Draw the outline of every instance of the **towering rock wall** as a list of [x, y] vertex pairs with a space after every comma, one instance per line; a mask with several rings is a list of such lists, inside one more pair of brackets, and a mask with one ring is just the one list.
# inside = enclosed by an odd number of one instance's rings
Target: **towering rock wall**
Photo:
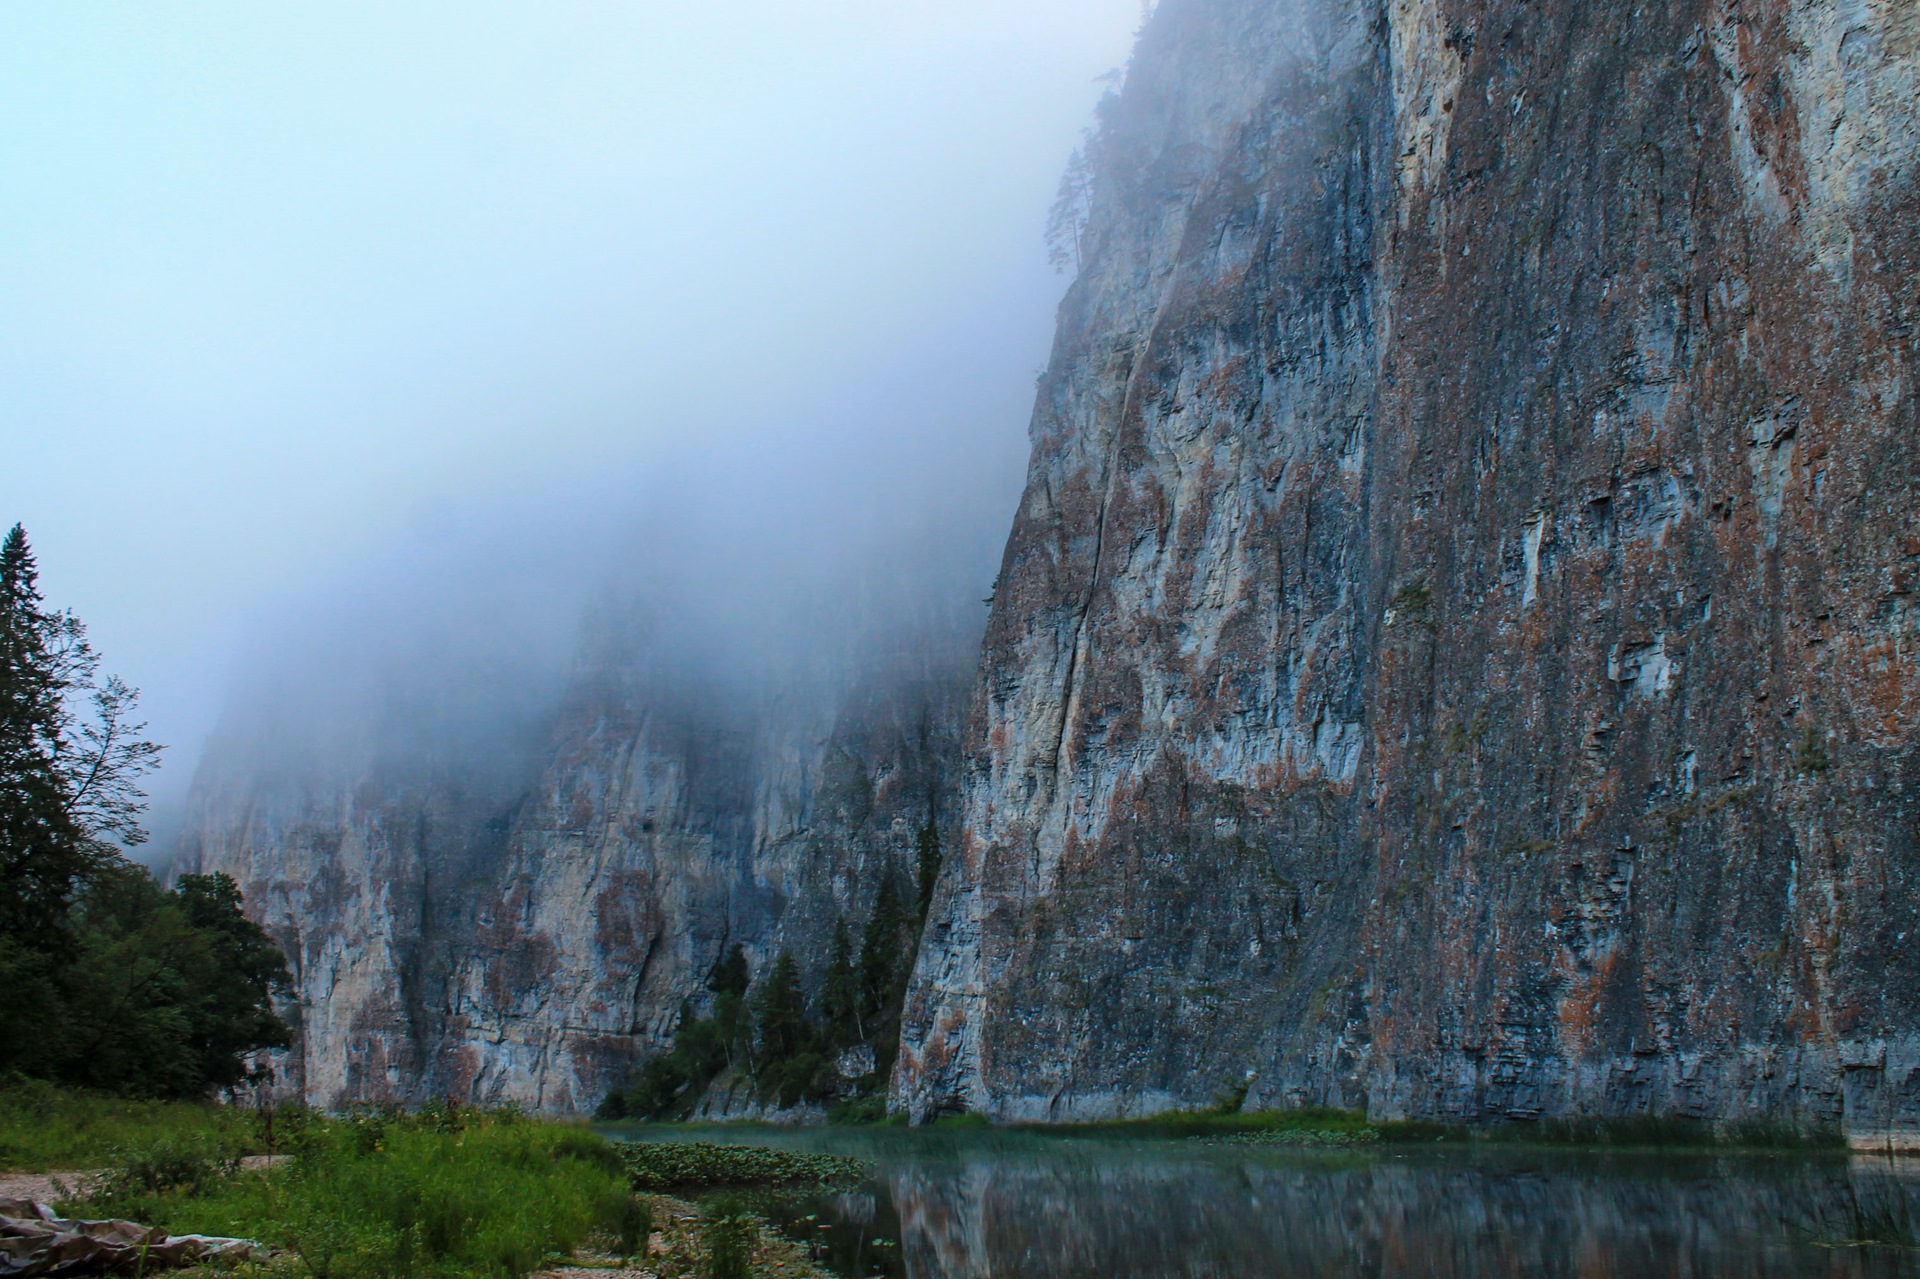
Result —
[[1920, 1131], [1920, 816], [1916, 316], [1920, 311], [1920, 15], [1898, 0], [1323, 0], [1163, 0], [1100, 132], [1086, 266], [1069, 294], [1035, 415], [1030, 479], [1006, 553], [967, 736], [963, 838], [935, 901], [908, 1006], [895, 1101], [918, 1116], [962, 1107], [1027, 1119], [1138, 1113], [1247, 1087], [1250, 1104], [1325, 1102], [1449, 1119], [1654, 1111], [1844, 1123], [1863, 1143]]
[[971, 614], [881, 626], [882, 644], [863, 649], [857, 678], [803, 663], [743, 680], [720, 677], [617, 626], [590, 644], [563, 702], [541, 719], [494, 727], [483, 743], [390, 742], [369, 723], [361, 750], [326, 749], [318, 759], [258, 745], [231, 729], [202, 768], [183, 868], [233, 873], [255, 914], [287, 952], [298, 988], [296, 1049], [281, 1066], [282, 1084], [317, 1105], [444, 1096], [562, 1111], [588, 1110], [672, 1037], [683, 1000], [703, 1001], [708, 973], [730, 946], [742, 943], [757, 971], [789, 947], [814, 971], [839, 916], [859, 921], [884, 871], [911, 883], [917, 833], [928, 820], [953, 823], [958, 733], [978, 635]]

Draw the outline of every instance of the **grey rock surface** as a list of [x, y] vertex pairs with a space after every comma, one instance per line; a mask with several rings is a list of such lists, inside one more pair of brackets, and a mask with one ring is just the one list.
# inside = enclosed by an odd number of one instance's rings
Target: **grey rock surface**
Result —
[[1032, 457], [974, 674], [973, 623], [873, 619], [879, 656], [737, 684], [683, 678], [632, 625], [582, 658], [564, 697], [475, 755], [356, 749], [300, 769], [233, 747], [209, 761], [185, 864], [232, 871], [292, 960], [303, 994], [291, 1082], [315, 1102], [441, 1094], [577, 1110], [663, 1042], [727, 945], [819, 963], [835, 915], [860, 916], [876, 865], [909, 868], [915, 829], [933, 812], [950, 851], [917, 959], [891, 1101], [918, 1119], [966, 1109], [1010, 1119], [1085, 1119], [1244, 1099], [1461, 1120], [1659, 1113], [1842, 1126], [1865, 1149], [1920, 1146], [1920, 595], [1915, 323], [1920, 316], [1920, 18], [1901, 0], [1162, 0], [1093, 142], [1091, 211], [1032, 424]]
[[1415, 0], [1164, 0], [1102, 125], [1084, 269], [1068, 296], [1034, 417], [1030, 479], [1007, 549], [968, 732], [963, 840], [936, 897], [908, 1008], [894, 1102], [919, 1118], [964, 1108], [1019, 1119], [1091, 1118], [1202, 1104], [1245, 1083], [1250, 1105], [1322, 1103], [1453, 1119], [1659, 1112], [1843, 1124], [1865, 1145], [1920, 1132], [1916, 617], [1920, 554], [1914, 327], [1920, 300], [1920, 18], [1896, 3]]
[[289, 958], [299, 991], [296, 1050], [279, 1066], [282, 1087], [324, 1107], [359, 1100], [417, 1101], [439, 1096], [565, 1112], [589, 1111], [641, 1061], [671, 1042], [684, 1000], [704, 1006], [708, 973], [732, 945], [741, 944], [757, 972], [788, 947], [811, 974], [822, 964], [836, 918], [862, 919], [883, 869], [910, 885], [920, 827], [954, 820], [956, 739], [977, 639], [974, 612], [892, 633], [892, 643], [866, 655], [854, 682], [794, 668], [757, 684], [704, 679], [625, 637], [590, 645], [564, 701], [543, 724], [522, 726], [505, 755], [370, 751], [286, 769], [231, 750], [204, 765], [183, 868], [227, 870]]

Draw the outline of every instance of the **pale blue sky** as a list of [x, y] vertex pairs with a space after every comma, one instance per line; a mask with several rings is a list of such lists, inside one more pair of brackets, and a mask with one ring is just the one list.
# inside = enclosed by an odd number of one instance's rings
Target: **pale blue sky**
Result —
[[354, 3], [12, 0], [0, 8], [0, 521], [23, 520], [37, 543], [49, 596], [87, 619], [111, 667], [144, 687], [157, 736], [178, 745], [168, 781], [182, 785], [248, 627], [409, 538], [492, 509], [613, 489], [664, 451], [770, 432], [803, 449], [810, 431], [927, 432], [936, 469], [966, 471], [974, 435], [991, 483], [1016, 484], [1028, 401], [1062, 281], [1047, 271], [1040, 233], [1058, 174], [1140, 18], [1139, 0], [976, 0], [966, 5], [859, 0], [582, 3]]

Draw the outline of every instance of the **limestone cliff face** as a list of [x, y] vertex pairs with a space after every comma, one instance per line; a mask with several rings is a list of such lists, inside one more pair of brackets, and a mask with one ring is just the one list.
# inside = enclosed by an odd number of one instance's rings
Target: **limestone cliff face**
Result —
[[1019, 1118], [1088, 1117], [1199, 1103], [1244, 1085], [1253, 1104], [1332, 1102], [1391, 1116], [1488, 1117], [1655, 1111], [1842, 1122], [1864, 1142], [1920, 1132], [1920, 603], [1920, 440], [1914, 326], [1920, 307], [1920, 15], [1893, 0], [1531, 0], [1163, 0], [1100, 134], [1086, 266], [1068, 296], [1035, 416], [1029, 483], [1006, 552], [966, 741], [963, 836], [935, 901], [908, 1008], [895, 1101], [918, 1116], [963, 1107]]
[[957, 735], [978, 632], [953, 619], [892, 633], [892, 644], [867, 654], [857, 680], [795, 668], [746, 685], [691, 673], [685, 663], [623, 640], [591, 643], [563, 703], [543, 720], [497, 729], [480, 754], [450, 746], [335, 754], [317, 762], [252, 751], [233, 733], [202, 768], [184, 868], [228, 870], [288, 957], [299, 989], [297, 1047], [281, 1068], [282, 1084], [318, 1105], [445, 1096], [558, 1111], [589, 1110], [642, 1059], [671, 1040], [683, 999], [704, 1000], [707, 973], [731, 945], [741, 942], [758, 970], [785, 946], [815, 970], [837, 916], [860, 920], [884, 866], [911, 883], [916, 834], [929, 818], [952, 822]]

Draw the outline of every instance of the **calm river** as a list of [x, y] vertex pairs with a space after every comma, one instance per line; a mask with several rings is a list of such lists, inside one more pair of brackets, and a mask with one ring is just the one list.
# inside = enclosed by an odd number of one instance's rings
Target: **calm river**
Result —
[[1098, 1139], [995, 1132], [820, 1128], [795, 1130], [678, 1127], [628, 1129], [611, 1134], [642, 1140], [702, 1140], [832, 1151], [872, 1159], [876, 1173], [865, 1186], [826, 1196], [766, 1196], [755, 1202], [843, 1275], [951, 1279], [1239, 1279], [1256, 1276], [1675, 1276], [1920, 1276], [1920, 1251], [1902, 1246], [1848, 1246], [1844, 1240], [1907, 1237], [1920, 1222], [1920, 1162], [1805, 1155], [1629, 1155], [1550, 1150], [1424, 1151], [1382, 1146], [1359, 1153], [1225, 1146], [1175, 1139]]

